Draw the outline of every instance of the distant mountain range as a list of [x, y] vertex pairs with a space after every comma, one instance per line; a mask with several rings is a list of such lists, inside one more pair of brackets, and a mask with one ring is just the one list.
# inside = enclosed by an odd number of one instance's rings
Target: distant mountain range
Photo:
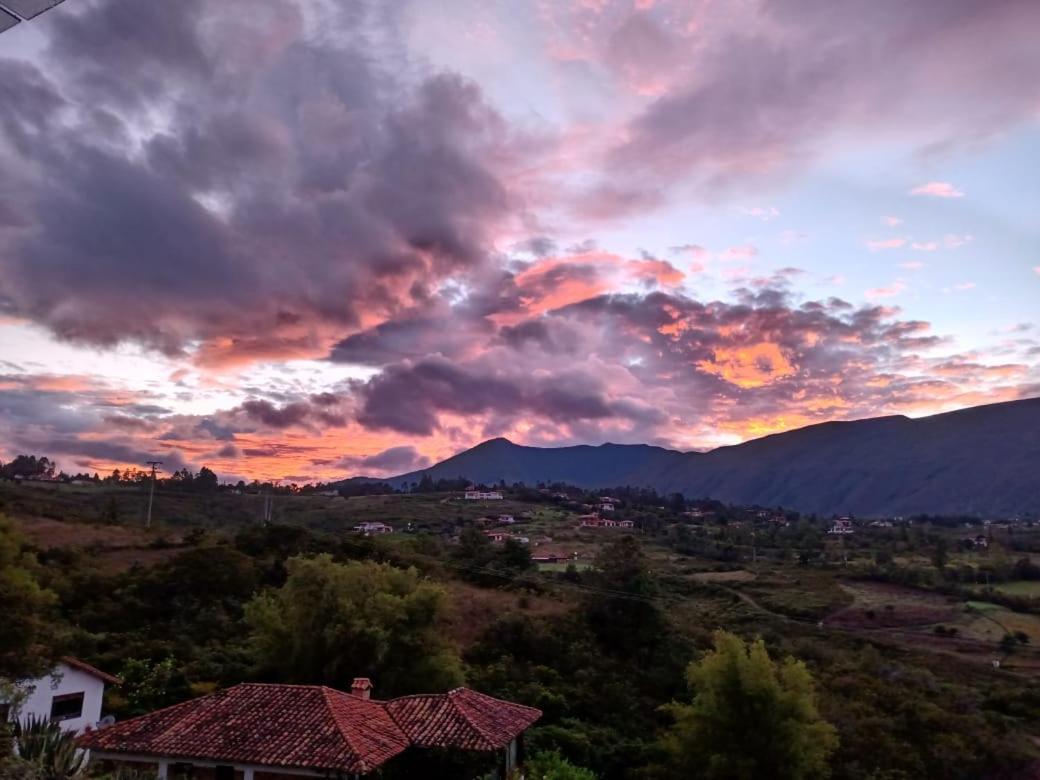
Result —
[[902, 516], [920, 513], [1008, 517], [1018, 515], [1040, 516], [1040, 398], [981, 406], [917, 419], [895, 416], [819, 424], [705, 452], [680, 452], [652, 446], [611, 444], [549, 448], [521, 446], [502, 438], [490, 440], [425, 469], [384, 480], [398, 488], [428, 475], [434, 479], [464, 477], [479, 484], [563, 482], [591, 489], [625, 485], [651, 487], [662, 493], [681, 492], [688, 498], [711, 498], [734, 503], [784, 507], [817, 514], [850, 513], [865, 516]]

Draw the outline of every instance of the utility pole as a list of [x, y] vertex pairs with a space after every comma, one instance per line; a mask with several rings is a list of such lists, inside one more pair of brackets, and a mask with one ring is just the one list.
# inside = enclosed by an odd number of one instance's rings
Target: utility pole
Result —
[[151, 480], [147, 513], [146, 528], [151, 528], [152, 512], [156, 479], [156, 474], [158, 467], [162, 465], [162, 461], [148, 461], [147, 463], [151, 468]]

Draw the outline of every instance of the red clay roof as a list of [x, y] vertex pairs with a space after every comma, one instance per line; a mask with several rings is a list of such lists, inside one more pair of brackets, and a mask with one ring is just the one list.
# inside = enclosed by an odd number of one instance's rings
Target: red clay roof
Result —
[[105, 752], [162, 756], [365, 774], [409, 747], [409, 740], [381, 704], [325, 687], [257, 684], [243, 684], [83, 735], [78, 743], [83, 747]]
[[501, 700], [464, 688], [458, 688], [446, 694], [408, 696], [386, 702], [386, 707], [390, 714], [417, 747], [436, 747], [475, 750], [492, 750], [505, 747], [517, 736], [535, 722], [542, 714], [537, 709]]
[[63, 656], [60, 660], [68, 666], [84, 672], [104, 681], [111, 684], [118, 684], [121, 682], [119, 678], [104, 672], [91, 665], [72, 656]]
[[385, 702], [363, 698], [326, 687], [264, 684], [241, 684], [220, 692], [192, 700], [80, 736], [79, 746], [103, 752], [345, 772], [365, 775], [411, 745], [488, 751], [502, 748], [539, 718], [540, 710], [496, 699], [461, 687], [446, 694], [409, 696]]

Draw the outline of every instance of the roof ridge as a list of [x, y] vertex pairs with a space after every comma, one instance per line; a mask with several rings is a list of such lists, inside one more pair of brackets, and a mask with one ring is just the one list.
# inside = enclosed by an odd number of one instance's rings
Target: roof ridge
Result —
[[[449, 703], [464, 717], [466, 721], [484, 740], [493, 745], [495, 742], [493, 735], [480, 726], [468, 711], [464, 708], [459, 706], [456, 701], [456, 694], [467, 693], [476, 693], [465, 687], [458, 687], [444, 694]], [[492, 699], [495, 697], [487, 697]]]

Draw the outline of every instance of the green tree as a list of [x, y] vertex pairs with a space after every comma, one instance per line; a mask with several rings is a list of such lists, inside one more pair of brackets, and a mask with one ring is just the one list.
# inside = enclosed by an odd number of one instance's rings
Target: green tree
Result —
[[54, 621], [51, 613], [56, 601], [55, 594], [41, 586], [37, 578], [38, 565], [35, 558], [26, 548], [25, 541], [10, 520], [0, 515], [0, 617], [3, 627], [0, 631], [0, 679], [14, 680], [37, 674], [46, 670], [53, 659]]
[[524, 776], [533, 780], [596, 780], [597, 776], [590, 770], [576, 766], [565, 759], [556, 751], [535, 753], [526, 763]]
[[781, 780], [827, 777], [829, 757], [838, 745], [836, 730], [821, 718], [817, 710], [813, 680], [804, 664], [789, 656], [780, 665], [771, 659], [762, 639], [749, 644], [729, 632], [717, 632], [713, 649], [687, 669], [687, 678], [694, 694], [691, 704], [674, 703], [668, 707], [677, 721], [661, 741], [665, 752], [670, 758], [667, 776], [704, 778], [708, 780], [748, 780], [765, 777]]
[[251, 627], [254, 652], [263, 669], [280, 681], [325, 684], [342, 688], [358, 675], [372, 677], [381, 696], [444, 690], [460, 684], [462, 677], [458, 652], [441, 627], [449, 604], [443, 589], [422, 579], [415, 569], [402, 569], [369, 561], [337, 563], [328, 554], [310, 558], [291, 558], [287, 563], [288, 577], [283, 587], [261, 593], [246, 605], [245, 618]]

